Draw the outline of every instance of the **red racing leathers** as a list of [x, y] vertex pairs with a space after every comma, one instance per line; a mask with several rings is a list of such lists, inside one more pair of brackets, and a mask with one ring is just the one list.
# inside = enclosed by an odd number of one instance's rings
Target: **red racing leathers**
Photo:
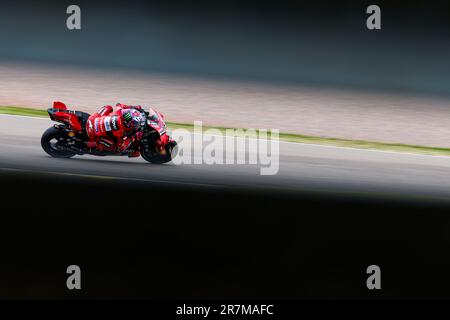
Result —
[[135, 136], [130, 134], [135, 130], [135, 128], [127, 126], [123, 116], [126, 109], [135, 109], [130, 111], [140, 113], [139, 110], [143, 109], [139, 106], [130, 106], [121, 104], [117, 104], [115, 110], [109, 105], [103, 107], [97, 112], [90, 116], [86, 124], [86, 130], [89, 137], [88, 147], [95, 148], [100, 151], [124, 152], [135, 140]]
[[[143, 110], [141, 106], [131, 106], [117, 103], [115, 112], [112, 106], [108, 105], [103, 107], [97, 112], [91, 115], [88, 120], [86, 126], [86, 130], [89, 137], [88, 148], [95, 148], [100, 151], [121, 152], [125, 151], [136, 139], [140, 139], [141, 132], [136, 132], [136, 127], [130, 126], [130, 122], [127, 122], [124, 118], [128, 112], [140, 119], [140, 115]], [[160, 133], [160, 137], [156, 141], [156, 147], [158, 151], [163, 152], [170, 139], [165, 130], [164, 116], [150, 108], [148, 120], [154, 129]], [[139, 156], [139, 152], [135, 152], [129, 156]]]

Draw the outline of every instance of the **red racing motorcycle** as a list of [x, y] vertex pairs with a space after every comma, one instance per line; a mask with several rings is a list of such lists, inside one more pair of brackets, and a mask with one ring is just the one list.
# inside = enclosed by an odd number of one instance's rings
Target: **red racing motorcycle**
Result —
[[158, 151], [156, 143], [160, 136], [166, 133], [166, 126], [163, 115], [159, 113], [158, 119], [150, 119], [149, 112], [143, 110], [141, 111], [146, 117], [145, 125], [138, 129], [142, 132], [141, 139], [134, 139], [133, 143], [123, 152], [104, 151], [88, 148], [87, 142], [89, 141], [86, 129], [86, 124], [90, 115], [84, 112], [71, 110], [67, 110], [66, 105], [60, 102], [55, 102], [52, 108], [47, 110], [51, 120], [55, 121], [59, 123], [47, 129], [43, 134], [41, 140], [41, 145], [45, 152], [53, 157], [60, 158], [69, 158], [78, 155], [87, 155], [106, 156], [111, 155], [126, 156], [138, 152], [147, 162], [160, 164], [168, 162], [175, 156], [177, 143], [170, 138], [161, 151]]

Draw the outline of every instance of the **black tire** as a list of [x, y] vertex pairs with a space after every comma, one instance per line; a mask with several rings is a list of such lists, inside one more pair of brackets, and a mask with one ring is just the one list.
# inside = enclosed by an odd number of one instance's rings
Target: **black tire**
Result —
[[49, 127], [43, 134], [41, 138], [41, 145], [45, 152], [51, 156], [57, 158], [69, 158], [74, 157], [75, 153], [69, 151], [59, 150], [53, 146], [51, 142], [53, 139], [57, 139], [65, 135], [65, 132], [59, 129], [54, 127]]
[[166, 153], [162, 154], [152, 151], [145, 152], [145, 150], [141, 150], [141, 156], [147, 161], [154, 164], [163, 164], [171, 161], [172, 159], [176, 154], [176, 148], [177, 144], [176, 142], [172, 142], [166, 145]]

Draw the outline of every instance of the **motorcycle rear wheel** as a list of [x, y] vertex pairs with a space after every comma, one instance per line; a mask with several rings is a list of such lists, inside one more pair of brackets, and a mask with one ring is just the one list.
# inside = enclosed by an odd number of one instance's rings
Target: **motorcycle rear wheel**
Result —
[[49, 127], [43, 134], [41, 138], [41, 145], [45, 152], [51, 156], [57, 158], [70, 158], [76, 155], [75, 153], [68, 151], [58, 149], [53, 141], [57, 141], [65, 136], [65, 132], [59, 129], [54, 127]]

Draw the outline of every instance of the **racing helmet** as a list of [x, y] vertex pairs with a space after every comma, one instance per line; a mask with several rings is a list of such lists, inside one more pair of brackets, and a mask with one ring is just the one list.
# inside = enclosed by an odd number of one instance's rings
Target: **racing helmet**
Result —
[[128, 128], [139, 129], [145, 123], [145, 119], [142, 113], [134, 108], [129, 108], [131, 109], [123, 109], [122, 112], [122, 116], [125, 124]]

